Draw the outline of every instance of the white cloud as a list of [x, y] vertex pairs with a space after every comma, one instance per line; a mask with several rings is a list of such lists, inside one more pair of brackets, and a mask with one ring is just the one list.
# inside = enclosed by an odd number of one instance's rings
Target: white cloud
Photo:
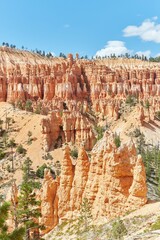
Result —
[[158, 18], [158, 16], [154, 16], [152, 19], [156, 21]]
[[116, 56], [127, 53], [131, 53], [132, 51], [127, 49], [124, 42], [122, 41], [108, 41], [106, 46], [102, 49], [96, 52], [95, 56], [105, 57], [106, 56], [110, 56], [111, 54], [115, 54]]
[[146, 58], [150, 58], [151, 54], [151, 51], [149, 50], [145, 51], [140, 51], [136, 52], [137, 55], [142, 57], [142, 55], [148, 57]]
[[158, 53], [154, 56], [156, 57], [160, 57], [160, 53]]
[[152, 41], [158, 43], [160, 43], [160, 24], [157, 24], [156, 21], [158, 17], [156, 16], [151, 19], [148, 19], [142, 22], [143, 23], [139, 26], [133, 26], [135, 25], [128, 26], [124, 29], [123, 30], [124, 36], [127, 37], [137, 36], [141, 38], [142, 40], [147, 41]]

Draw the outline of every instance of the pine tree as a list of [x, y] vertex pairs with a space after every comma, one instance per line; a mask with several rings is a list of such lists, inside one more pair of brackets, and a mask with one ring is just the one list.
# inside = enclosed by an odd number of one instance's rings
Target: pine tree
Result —
[[8, 219], [8, 214], [10, 206], [11, 205], [7, 202], [4, 202], [0, 207], [0, 239], [3, 240], [23, 240], [24, 232], [24, 228], [18, 228], [13, 231], [14, 232], [9, 233], [7, 232], [8, 228], [6, 224], [6, 220]]
[[9, 147], [11, 148], [12, 160], [12, 171], [14, 171], [14, 154], [13, 149], [16, 145], [15, 140], [13, 138], [9, 141], [8, 146]]
[[5, 127], [7, 133], [9, 131], [9, 127], [11, 122], [11, 118], [6, 116], [5, 123]]
[[1, 136], [3, 129], [2, 130], [3, 121], [4, 120], [0, 119], [0, 136]]
[[[38, 229], [42, 227], [40, 224], [34, 220], [41, 216], [39, 205], [40, 207], [40, 201], [36, 200], [36, 195], [34, 191], [35, 189], [40, 187], [39, 183], [34, 181], [34, 173], [31, 167], [32, 163], [32, 161], [28, 158], [27, 158], [24, 163], [23, 168], [23, 179], [20, 190], [20, 194], [18, 200], [18, 219], [19, 223], [24, 225], [25, 229], [25, 240], [30, 240], [30, 232], [37, 232]], [[40, 239], [39, 236], [35, 236], [34, 239]]]
[[83, 228], [84, 231], [87, 232], [89, 227], [89, 223], [90, 223], [92, 219], [91, 208], [90, 204], [87, 198], [84, 198], [81, 205], [80, 214], [78, 221], [78, 229], [79, 227], [78, 233], [80, 232], [80, 228]]
[[30, 131], [29, 130], [27, 134], [28, 136], [28, 144], [32, 142], [31, 136], [32, 138], [32, 132]]

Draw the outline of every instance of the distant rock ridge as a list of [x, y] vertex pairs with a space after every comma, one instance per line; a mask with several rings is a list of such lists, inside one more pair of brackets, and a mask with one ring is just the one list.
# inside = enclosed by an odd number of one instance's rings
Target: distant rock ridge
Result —
[[[0, 101], [6, 101], [17, 105], [21, 105], [25, 110], [25, 103], [29, 98], [32, 102], [32, 110], [35, 111], [38, 107], [40, 113], [45, 115], [50, 114], [42, 122], [42, 130], [44, 142], [43, 148], [47, 151], [54, 145], [57, 140], [64, 142], [68, 142], [77, 143], [84, 142], [86, 150], [92, 149], [95, 136], [92, 127], [92, 120], [98, 116], [102, 118], [109, 117], [115, 120], [119, 119], [121, 106], [129, 96], [134, 96], [139, 105], [141, 105], [139, 119], [141, 126], [145, 119], [154, 120], [156, 112], [160, 110], [160, 64], [131, 59], [107, 59], [101, 60], [97, 59], [89, 60], [79, 59], [78, 53], [74, 59], [72, 54], [68, 54], [67, 59], [59, 58], [51, 58], [49, 59], [27, 51], [16, 50], [4, 47], [0, 47]], [[148, 110], [145, 114], [144, 108], [148, 100]], [[48, 128], [45, 133], [43, 128]], [[60, 126], [64, 128], [59, 130]]]
[[101, 103], [99, 107], [105, 112], [103, 105], [107, 105], [108, 99], [113, 99], [116, 97], [124, 98], [129, 94], [144, 98], [149, 96], [152, 97], [160, 97], [160, 64], [156, 63], [150, 63], [143, 61], [130, 59], [124, 60], [89, 60], [73, 59], [73, 54], [68, 54], [68, 59], [56, 58], [48, 59], [27, 51], [21, 51], [4, 48], [0, 48], [0, 101], [6, 101], [10, 102], [20, 100], [24, 101], [28, 99], [36, 100], [40, 98], [47, 101], [55, 99], [72, 100], [89, 100], [96, 105], [97, 99]]

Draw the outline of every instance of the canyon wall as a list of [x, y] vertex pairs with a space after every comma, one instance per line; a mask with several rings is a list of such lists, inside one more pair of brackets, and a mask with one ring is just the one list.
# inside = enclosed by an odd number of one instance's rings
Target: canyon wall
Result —
[[[140, 98], [138, 100], [147, 99], [150, 95], [150, 101], [159, 101], [160, 91], [160, 65], [157, 63], [151, 63], [144, 61], [130, 59], [118, 60], [91, 60], [73, 59], [72, 54], [69, 54], [67, 59], [53, 58], [50, 60], [46, 58], [39, 59], [40, 57], [31, 53], [22, 59], [22, 52], [19, 52], [19, 63], [17, 57], [18, 53], [14, 54], [14, 50], [8, 50], [1, 48], [0, 51], [0, 101], [17, 102], [18, 100], [23, 102], [29, 99], [37, 101], [39, 99], [43, 100], [44, 104], [50, 102], [50, 109], [59, 108], [63, 109], [64, 107], [62, 103], [65, 102], [66, 108], [72, 108], [76, 109], [78, 100], [82, 103], [86, 101], [92, 103], [94, 111], [102, 112], [106, 115], [110, 112], [111, 116], [119, 105], [119, 100], [126, 98], [127, 95], [133, 95]], [[57, 100], [59, 103], [57, 106]]]
[[[95, 141], [95, 133], [92, 126], [96, 124], [97, 115], [103, 119], [107, 117], [117, 120], [120, 115], [121, 106], [129, 96], [134, 96], [134, 100], [141, 106], [139, 119], [142, 126], [146, 114], [149, 119], [154, 120], [156, 112], [160, 111], [160, 65], [157, 63], [152, 63], [135, 59], [119, 59], [89, 60], [79, 59], [77, 54], [75, 60], [72, 54], [68, 54], [67, 59], [59, 58], [54, 58], [48, 59], [29, 52], [10, 49], [5, 47], [0, 47], [0, 101], [7, 101], [23, 109], [27, 109], [27, 101], [31, 99], [30, 111], [37, 112], [48, 116], [43, 119], [41, 124], [42, 126], [43, 150], [47, 151], [66, 142], [76, 143], [78, 145], [83, 142], [87, 150], [91, 150]], [[144, 111], [146, 101], [149, 107], [148, 112]]]

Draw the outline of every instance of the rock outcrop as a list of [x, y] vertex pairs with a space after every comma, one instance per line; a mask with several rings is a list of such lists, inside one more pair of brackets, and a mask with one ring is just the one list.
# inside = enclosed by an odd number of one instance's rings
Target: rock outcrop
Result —
[[[73, 166], [69, 154], [69, 150], [68, 146], [65, 148], [64, 157], [61, 168], [62, 170], [60, 178], [60, 184], [58, 190], [53, 179], [47, 177], [43, 185], [44, 192], [42, 196], [42, 219], [44, 219], [47, 226], [54, 227], [57, 222], [65, 219], [69, 219], [74, 213], [74, 217], [79, 212], [81, 205], [84, 199], [87, 198], [91, 206], [92, 214], [95, 220], [96, 218], [104, 217], [108, 219], [125, 214], [128, 211], [134, 210], [142, 206], [146, 203], [147, 199], [146, 175], [141, 156], [137, 156], [135, 147], [133, 143], [126, 145], [125, 144], [117, 148], [114, 143], [113, 136], [111, 136], [106, 133], [105, 137], [97, 143], [91, 153], [91, 158], [90, 162], [84, 147], [80, 148], [78, 157], [75, 166]], [[57, 200], [55, 206], [55, 195]], [[52, 221], [48, 220], [52, 217]], [[43, 208], [47, 209], [44, 212]]]
[[[91, 160], [91, 165], [89, 173], [88, 180], [84, 194], [85, 197], [88, 198], [92, 206], [93, 215], [96, 217], [101, 216], [113, 217], [117, 216], [122, 215], [126, 212], [134, 209], [145, 204], [147, 200], [146, 196], [147, 192], [144, 166], [141, 158], [137, 157], [135, 148], [133, 144], [130, 144], [130, 146], [124, 145], [118, 148], [114, 145], [113, 141], [106, 138], [100, 147], [101, 149], [97, 151], [95, 146], [93, 156]], [[141, 189], [142, 195], [135, 195], [139, 198], [134, 205], [134, 201], [130, 202], [131, 196], [134, 191], [136, 192], [139, 189]]]
[[76, 210], [79, 210], [82, 202], [82, 197], [86, 186], [90, 164], [87, 154], [83, 146], [81, 146], [78, 156], [75, 168], [75, 172], [71, 190], [70, 195], [70, 208], [72, 212]]
[[74, 176], [74, 166], [72, 165], [72, 161], [70, 155], [70, 148], [67, 146], [66, 145], [64, 152], [64, 157], [62, 161], [61, 174], [59, 190], [58, 194], [59, 198], [58, 205], [58, 214], [59, 218], [63, 218], [64, 215], [69, 211], [70, 211], [70, 205], [65, 203], [69, 203], [70, 201], [70, 194], [72, 186], [72, 184]]
[[85, 148], [85, 149], [90, 150], [93, 148], [95, 140], [95, 136], [92, 130], [92, 128], [91, 124], [88, 119], [84, 117], [81, 113], [77, 112], [71, 112], [67, 110], [68, 111], [63, 111], [61, 115], [58, 110], [53, 112], [48, 116], [43, 118], [41, 122], [42, 128], [43, 147], [45, 151], [48, 151], [51, 147], [54, 148], [61, 147], [63, 143], [67, 143], [71, 142], [73, 144], [77, 143], [75, 144], [80, 145], [83, 141]]
[[45, 226], [45, 229], [41, 232], [44, 234], [48, 232], [55, 226], [58, 224], [58, 199], [57, 192], [59, 184], [59, 179], [55, 180], [53, 178], [50, 172], [50, 170], [46, 169], [45, 168], [44, 178], [40, 194], [41, 206], [41, 212], [42, 216], [40, 220], [40, 223]]

